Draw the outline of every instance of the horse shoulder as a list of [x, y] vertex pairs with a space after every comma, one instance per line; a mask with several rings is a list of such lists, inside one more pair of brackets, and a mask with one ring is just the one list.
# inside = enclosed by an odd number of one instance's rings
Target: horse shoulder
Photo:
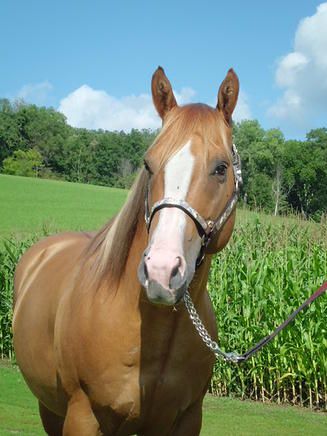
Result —
[[88, 240], [85, 235], [76, 233], [67, 233], [48, 237], [33, 245], [22, 257], [18, 265], [15, 276], [15, 291], [13, 325], [14, 342], [17, 362], [30, 388], [34, 394], [53, 410], [62, 409], [62, 405], [58, 405], [57, 390], [57, 372], [54, 345], [54, 332], [58, 309], [62, 297], [69, 289], [69, 282], [76, 263]]

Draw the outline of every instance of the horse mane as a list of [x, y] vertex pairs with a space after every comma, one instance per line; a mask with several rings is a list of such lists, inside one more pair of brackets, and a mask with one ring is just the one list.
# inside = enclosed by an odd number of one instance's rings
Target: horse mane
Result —
[[134, 183], [126, 202], [118, 214], [100, 229], [90, 241], [86, 249], [86, 259], [92, 258], [92, 268], [93, 278], [99, 286], [103, 279], [112, 285], [117, 284], [124, 270], [128, 255], [131, 243], [135, 235], [138, 221], [140, 216], [144, 214], [144, 203], [145, 193], [148, 176], [145, 169], [142, 169]]
[[[118, 284], [124, 271], [132, 241], [135, 235], [139, 218], [144, 219], [144, 202], [148, 178], [146, 170], [142, 169], [134, 183], [126, 202], [118, 214], [107, 223], [90, 241], [86, 249], [86, 259], [92, 258], [92, 276], [98, 285], [104, 280], [109, 283], [111, 288]], [[196, 133], [204, 138], [213, 137], [212, 133], [220, 126], [216, 110], [206, 105], [200, 104], [192, 104], [181, 107], [177, 107], [171, 110], [162, 129], [147, 153], [150, 153], [156, 147], [157, 158], [159, 158], [158, 167], [162, 167], [167, 160], [187, 142], [192, 134]], [[208, 142], [204, 141], [206, 154]]]

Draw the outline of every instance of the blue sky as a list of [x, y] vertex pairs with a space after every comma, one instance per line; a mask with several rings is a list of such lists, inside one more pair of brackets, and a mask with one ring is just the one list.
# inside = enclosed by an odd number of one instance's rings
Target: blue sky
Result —
[[327, 126], [327, 2], [308, 0], [243, 1], [193, 0], [158, 1], [62, 0], [2, 0], [0, 7], [0, 50], [1, 68], [0, 97], [19, 98], [41, 105], [52, 106], [63, 111], [72, 125], [91, 128], [124, 129], [154, 127], [160, 124], [151, 106], [150, 89], [151, 74], [159, 64], [163, 66], [181, 103], [198, 101], [215, 104], [218, 88], [229, 67], [233, 67], [241, 80], [241, 95], [235, 119], [256, 118], [266, 128], [280, 127], [287, 137], [303, 137], [306, 131], [319, 126]]

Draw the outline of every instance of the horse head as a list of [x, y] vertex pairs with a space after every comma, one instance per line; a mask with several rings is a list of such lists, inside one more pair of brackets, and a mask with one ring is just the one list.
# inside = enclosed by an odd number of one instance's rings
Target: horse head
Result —
[[[152, 94], [154, 105], [163, 122], [162, 130], [146, 154], [144, 164], [149, 177], [145, 202], [146, 221], [148, 229], [148, 243], [138, 269], [139, 280], [145, 289], [149, 300], [154, 303], [173, 305], [179, 301], [190, 284], [198, 267], [206, 253], [212, 254], [220, 250], [227, 244], [233, 229], [235, 213], [234, 206], [231, 202], [235, 197], [235, 152], [232, 139], [232, 114], [237, 102], [239, 83], [237, 76], [233, 70], [229, 70], [219, 89], [216, 109], [200, 103], [178, 106], [170, 83], [163, 70], [160, 66], [152, 76]], [[219, 229], [217, 223], [229, 206], [231, 209]]]

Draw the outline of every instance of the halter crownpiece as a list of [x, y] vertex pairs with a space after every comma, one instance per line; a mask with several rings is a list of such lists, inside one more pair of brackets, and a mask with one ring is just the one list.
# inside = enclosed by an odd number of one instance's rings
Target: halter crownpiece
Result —
[[223, 226], [234, 209], [238, 200], [240, 188], [242, 184], [241, 161], [235, 143], [232, 146], [232, 159], [234, 179], [234, 190], [232, 195], [225, 207], [223, 212], [214, 220], [205, 220], [190, 204], [183, 200], [167, 197], [155, 202], [150, 211], [149, 204], [149, 183], [147, 186], [145, 197], [145, 220], [148, 232], [149, 231], [153, 217], [158, 210], [168, 207], [180, 209], [191, 218], [194, 222], [201, 238], [201, 248], [196, 263], [197, 267], [201, 265], [205, 255], [205, 250], [212, 238]]

